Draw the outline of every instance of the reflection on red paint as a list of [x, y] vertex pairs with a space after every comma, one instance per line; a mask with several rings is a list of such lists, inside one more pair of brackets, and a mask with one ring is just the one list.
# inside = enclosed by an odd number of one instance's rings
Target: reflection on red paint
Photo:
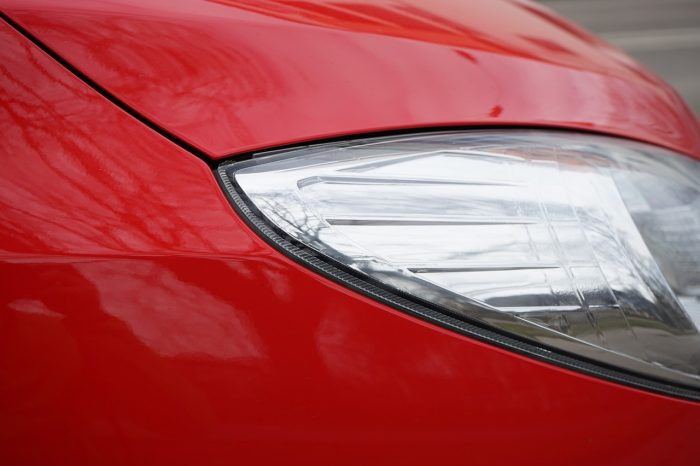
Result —
[[[528, 2], [499, 0], [451, 1], [386, 0], [326, 1], [257, 0], [185, 0], [175, 3], [163, 0], [82, 1], [78, 0], [5, 0], [5, 11], [54, 50], [137, 111], [214, 158], [275, 146], [341, 135], [421, 127], [483, 125], [537, 125], [589, 129], [645, 140], [700, 157], [700, 132], [696, 120], [675, 92], [626, 56], [542, 8]], [[508, 111], [496, 117], [490, 113], [497, 104]]]
[[[382, 0], [369, 2], [336, 0], [332, 2], [317, 0], [299, 1], [293, 0], [208, 0], [213, 2], [293, 22], [336, 29], [409, 39], [462, 48], [519, 56], [587, 69], [616, 55], [613, 50], [606, 49], [603, 43], [593, 36], [561, 19], [554, 21], [555, 15], [547, 14], [543, 9], [514, 2], [522, 11], [510, 7], [509, 2], [498, 0], [463, 2], [435, 0], [429, 4], [415, 0], [392, 1]], [[526, 35], [533, 30], [562, 44], [555, 50], [527, 39]], [[592, 46], [599, 48], [596, 60], [591, 60]], [[533, 14], [543, 21], [534, 24], [531, 19]], [[561, 52], [563, 56], [547, 52]]]
[[[465, 464], [589, 464], [694, 463], [700, 450], [692, 435], [700, 418], [700, 405], [624, 387], [532, 360], [427, 324], [354, 293], [297, 265], [258, 238], [233, 212], [206, 164], [165, 140], [104, 99], [7, 26], [0, 23], [0, 379], [0, 464], [169, 464]], [[494, 109], [488, 98], [482, 102], [485, 113]]]

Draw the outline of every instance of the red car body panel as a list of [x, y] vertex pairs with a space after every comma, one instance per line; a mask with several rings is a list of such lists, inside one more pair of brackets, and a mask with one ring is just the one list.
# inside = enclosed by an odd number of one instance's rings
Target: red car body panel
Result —
[[[407, 464], [695, 464], [700, 452], [693, 435], [700, 427], [700, 404], [634, 389], [547, 364], [453, 333], [380, 304], [317, 275], [289, 259], [264, 242], [233, 212], [208, 165], [114, 105], [5, 23], [0, 23], [0, 155], [3, 167], [0, 188], [0, 464]], [[668, 104], [658, 112], [677, 119], [677, 127], [643, 132], [658, 117], [656, 107], [626, 118], [609, 116], [606, 97], [589, 106], [592, 115], [606, 115], [616, 122], [615, 132], [659, 140], [665, 145], [695, 151], [697, 128], [672, 101], [676, 95], [648, 84], [648, 91]], [[320, 136], [321, 119], [313, 116], [310, 129], [294, 136], [281, 122], [268, 121], [240, 104], [251, 140], [229, 134], [207, 140], [197, 120], [172, 131], [189, 135], [215, 156], [268, 143]], [[206, 106], [174, 105], [173, 114], [212, 118], [212, 107], [231, 112], [210, 93]], [[362, 121], [318, 102], [339, 121], [326, 122], [340, 132], [343, 125]], [[421, 111], [392, 113], [395, 123], [410, 126]], [[51, 15], [20, 15], [25, 26], [38, 17], [48, 27]], [[54, 27], [73, 38], [81, 27], [62, 29], [55, 22]], [[74, 58], [85, 44], [60, 51]], [[144, 104], [129, 102], [141, 110], [157, 101], [146, 98]], [[143, 95], [131, 81], [131, 100]], [[193, 81], [182, 78], [185, 98]], [[637, 92], [628, 88], [622, 100]], [[299, 132], [301, 122], [289, 122]], [[96, 46], [95, 54], [110, 53]], [[391, 112], [379, 105], [376, 113]]]
[[700, 132], [692, 114], [673, 90], [621, 53], [534, 3], [505, 0], [361, 0], [357, 1], [227, 0], [172, 2], [168, 0], [123, 0], [115, 2], [84, 0], [3, 0], [0, 5], [13, 19], [96, 82], [150, 120], [214, 158], [279, 145], [350, 134], [423, 127], [478, 125], [540, 125], [602, 131], [659, 144], [700, 157]]

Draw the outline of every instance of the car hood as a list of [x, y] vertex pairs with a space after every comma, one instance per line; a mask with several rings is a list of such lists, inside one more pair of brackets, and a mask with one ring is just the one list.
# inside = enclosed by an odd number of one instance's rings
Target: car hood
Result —
[[700, 132], [694, 116], [671, 88], [618, 51], [539, 5], [525, 1], [373, 0], [336, 1], [258, 0], [191, 0], [176, 2], [161, 0], [84, 1], [80, 0], [5, 0], [0, 3], [5, 14], [48, 47], [136, 112], [215, 159], [238, 153], [304, 141], [352, 134], [427, 127], [492, 126], [551, 126], [600, 131], [656, 143], [696, 156], [700, 155]]

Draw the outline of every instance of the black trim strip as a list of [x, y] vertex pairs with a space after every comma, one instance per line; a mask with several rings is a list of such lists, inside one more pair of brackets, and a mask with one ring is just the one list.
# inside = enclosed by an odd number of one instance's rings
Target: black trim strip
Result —
[[[454, 317], [446, 310], [442, 310], [431, 303], [423, 303], [414, 297], [403, 294], [371, 279], [310, 249], [289, 236], [265, 218], [237, 185], [232, 182], [227, 172], [233, 166], [251, 158], [238, 156], [235, 161], [224, 161], [218, 166], [216, 178], [234, 209], [252, 230], [278, 251], [298, 263], [329, 279], [339, 283], [365, 296], [413, 316], [466, 336], [542, 361], [631, 387], [693, 401], [700, 401], [700, 390], [689, 387], [680, 386], [645, 377], [559, 350], [538, 345], [480, 324]], [[255, 158], [280, 151], [254, 153]]]
[[112, 93], [70, 63], [28, 31], [12, 19], [4, 12], [0, 10], [0, 18], [10, 26], [78, 78], [97, 92], [113, 104], [155, 132], [187, 151], [191, 153], [206, 163], [210, 167], [214, 168], [216, 165], [208, 155], [198, 148], [157, 125], [149, 120], [132, 107], [123, 102]]

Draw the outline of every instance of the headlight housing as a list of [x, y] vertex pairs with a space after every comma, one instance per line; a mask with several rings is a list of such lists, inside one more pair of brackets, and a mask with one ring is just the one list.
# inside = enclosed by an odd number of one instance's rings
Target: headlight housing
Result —
[[700, 388], [700, 163], [654, 146], [599, 136], [555, 132], [513, 131], [458, 131], [335, 142], [279, 151], [245, 161], [222, 164], [218, 173], [236, 204], [250, 220], [267, 222], [265, 236], [281, 235], [288, 245], [273, 241], [284, 249], [296, 248], [368, 284], [431, 309], [430, 316], [443, 316], [531, 343], [542, 350], [571, 354], [666, 384]]

